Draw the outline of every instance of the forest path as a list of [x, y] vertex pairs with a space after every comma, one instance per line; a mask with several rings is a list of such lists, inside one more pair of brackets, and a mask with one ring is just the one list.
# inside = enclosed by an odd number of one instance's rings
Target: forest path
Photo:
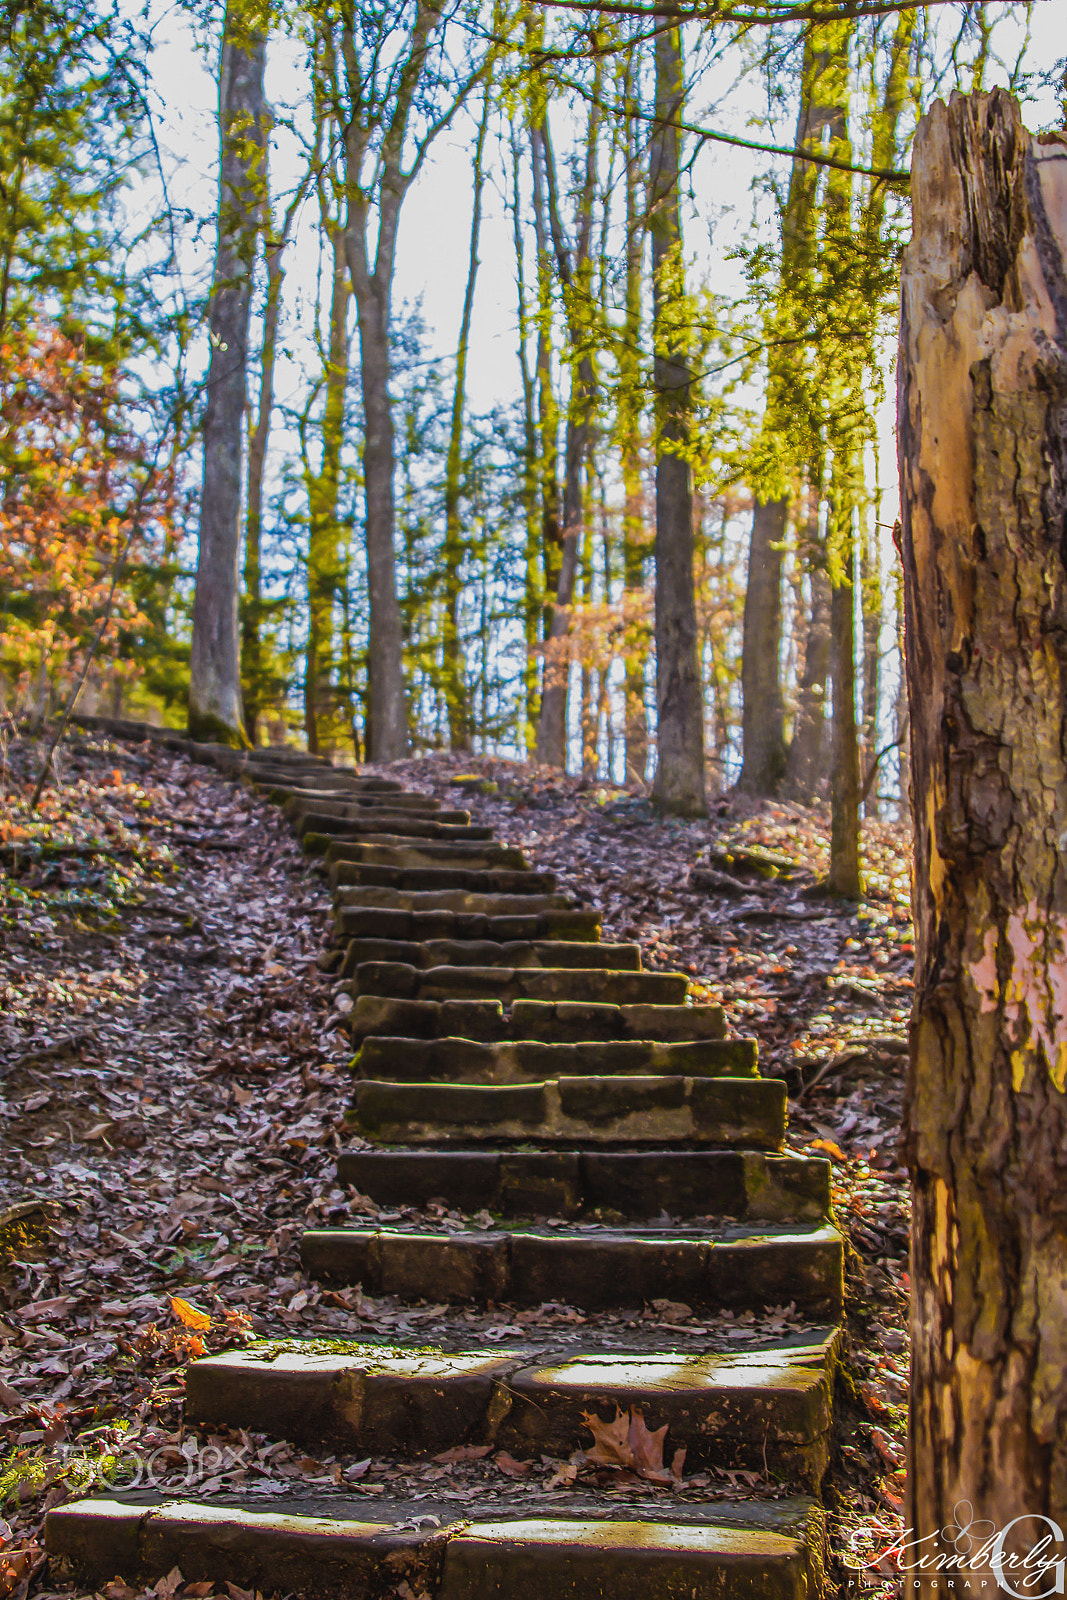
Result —
[[[342, 1159], [340, 1178], [360, 1190], [369, 1228], [310, 1231], [303, 1263], [331, 1286], [298, 1288], [285, 1322], [330, 1340], [312, 1357], [289, 1349], [269, 1363], [235, 1352], [190, 1368], [189, 1409], [200, 1439], [255, 1440], [260, 1471], [218, 1472], [199, 1524], [190, 1503], [170, 1513], [125, 1510], [123, 1524], [156, 1551], [152, 1572], [179, 1541], [187, 1580], [199, 1540], [205, 1576], [300, 1593], [328, 1583], [325, 1534], [354, 1556], [352, 1518], [395, 1529], [421, 1583], [436, 1571], [444, 1593], [475, 1593], [473, 1572], [508, 1574], [534, 1547], [551, 1592], [584, 1560], [589, 1593], [619, 1586], [618, 1563], [646, 1588], [652, 1571], [632, 1558], [636, 1540], [660, 1576], [690, 1562], [700, 1593], [714, 1570], [732, 1572], [730, 1593], [805, 1593], [817, 1567], [818, 1521], [796, 1491], [816, 1487], [828, 1455], [829, 1361], [838, 1269], [826, 1227], [824, 1164], [750, 1149], [752, 1121], [739, 1128], [738, 1148], [705, 1149], [708, 1104], [743, 1121], [737, 1106], [781, 1087], [751, 1077], [751, 1052], [724, 1041], [717, 1007], [677, 1005], [678, 980], [637, 971], [636, 951], [591, 943], [590, 912], [530, 875], [532, 928], [510, 881], [469, 875], [524, 871], [439, 806], [423, 810], [425, 835], [464, 848], [428, 859], [412, 826], [421, 803], [413, 794], [385, 844], [317, 800], [289, 798], [292, 812], [316, 807], [313, 849], [327, 816], [352, 837], [334, 844], [341, 924], [359, 991], [349, 1015], [373, 1072], [418, 1055], [418, 1074], [460, 1078], [429, 1092], [364, 1080], [356, 1095], [390, 1103], [411, 1130], [414, 1094], [430, 1148], [404, 1153], [354, 1147]], [[243, 1537], [250, 1481], [277, 1491], [278, 1432], [311, 1449], [283, 1505], [314, 1520], [287, 1576], [273, 1564], [294, 1525], [254, 1515], [256, 1557]], [[548, 1150], [535, 1150], [546, 1107], [538, 1083], [558, 1069], [572, 1103]], [[486, 1097], [518, 1109], [520, 1125], [484, 1121], [472, 1150], [470, 1105]], [[95, 1528], [96, 1548], [117, 1561], [116, 1533], [87, 1522], [79, 1501], [52, 1528]], [[324, 1182], [315, 1213], [351, 1219], [351, 1197]], [[492, 1535], [451, 1534], [474, 1500]], [[668, 1423], [667, 1464], [636, 1418], [654, 1430]], [[668, 1037], [649, 1058], [651, 1007]], [[568, 964], [553, 971], [551, 943], [561, 931]], [[458, 1105], [459, 1149], [439, 1114]], [[387, 1013], [420, 1042], [398, 1048]], [[585, 983], [602, 984], [594, 1010], [580, 996]], [[334, 1345], [340, 1331], [360, 1334], [355, 1350]], [[280, 1331], [257, 1305], [257, 1332]], [[582, 1412], [601, 1418], [596, 1440], [582, 1424]], [[804, 1172], [797, 1223], [798, 1195], [782, 1178]], [[688, 1457], [672, 1477], [669, 1460], [684, 1445]], [[775, 1143], [764, 1113], [756, 1143]], [[631, 1425], [611, 1433], [618, 1403]], [[366, 1549], [380, 1567], [383, 1532]], [[418, 1340], [418, 1360], [391, 1346]], [[574, 1554], [586, 1524], [597, 1536]], [[621, 1523], [649, 1524], [625, 1539]], [[453, 1029], [474, 1044], [450, 1045]]]

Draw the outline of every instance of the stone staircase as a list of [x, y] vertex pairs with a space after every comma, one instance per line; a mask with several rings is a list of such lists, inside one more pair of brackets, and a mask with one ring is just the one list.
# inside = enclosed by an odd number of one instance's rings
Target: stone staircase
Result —
[[[314, 1229], [302, 1237], [304, 1271], [337, 1288], [455, 1307], [455, 1329], [435, 1346], [313, 1338], [262, 1343], [201, 1360], [188, 1369], [185, 1416], [191, 1429], [243, 1428], [321, 1451], [409, 1460], [485, 1446], [521, 1459], [566, 1459], [594, 1442], [585, 1419], [637, 1418], [666, 1433], [666, 1463], [684, 1449], [684, 1466], [662, 1486], [625, 1473], [616, 1487], [581, 1487], [543, 1500], [489, 1489], [472, 1507], [429, 1495], [417, 1503], [349, 1492], [273, 1501], [227, 1496], [168, 1501], [135, 1495], [79, 1501], [48, 1514], [47, 1547], [82, 1579], [158, 1581], [177, 1564], [185, 1577], [302, 1596], [399, 1596], [401, 1600], [594, 1600], [799, 1600], [823, 1593], [824, 1526], [818, 1491], [829, 1460], [832, 1392], [842, 1302], [843, 1244], [830, 1218], [828, 1163], [783, 1153], [785, 1084], [758, 1077], [755, 1042], [726, 1039], [721, 1008], [687, 1003], [685, 976], [644, 970], [637, 945], [599, 943], [599, 918], [467, 815], [382, 779], [359, 776], [295, 754], [199, 747], [197, 756], [257, 785], [287, 810], [309, 856], [321, 859], [334, 891], [338, 969], [350, 982], [353, 1045], [352, 1144], [338, 1162], [338, 1178], [383, 1208], [404, 1207], [402, 1224]], [[472, 1347], [462, 1307], [499, 1308], [500, 1323], [546, 1303], [573, 1308], [581, 1331], [567, 1340], [534, 1323], [519, 1345]], [[722, 1318], [790, 1306], [789, 1332], [737, 1344], [722, 1334]], [[706, 1328], [701, 1339], [641, 1315], [653, 1301]], [[728, 1493], [739, 1472], [759, 1477], [748, 1499]]]

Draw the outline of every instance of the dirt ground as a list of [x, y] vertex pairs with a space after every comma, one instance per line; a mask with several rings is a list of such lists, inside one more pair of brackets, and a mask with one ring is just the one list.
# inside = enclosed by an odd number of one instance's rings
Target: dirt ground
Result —
[[[38, 1541], [45, 1509], [146, 1461], [163, 1489], [198, 1481], [198, 1494], [255, 1482], [261, 1492], [386, 1492], [418, 1500], [446, 1480], [450, 1499], [477, 1498], [496, 1484], [534, 1500], [583, 1491], [566, 1465], [478, 1455], [411, 1465], [310, 1457], [257, 1436], [188, 1436], [181, 1424], [182, 1371], [191, 1357], [252, 1336], [364, 1332], [407, 1339], [434, 1336], [444, 1310], [326, 1291], [301, 1275], [296, 1248], [303, 1226], [386, 1214], [335, 1181], [348, 1097], [344, 996], [319, 963], [331, 918], [328, 892], [274, 808], [202, 767], [152, 747], [77, 737], [60, 754], [60, 783], [33, 817], [26, 804], [39, 753], [30, 740], [7, 742], [0, 777], [0, 1451], [0, 1597], [75, 1593], [52, 1582]], [[864, 825], [868, 896], [858, 907], [822, 896], [829, 819], [817, 809], [721, 801], [706, 824], [660, 819], [640, 796], [512, 763], [439, 757], [390, 767], [391, 774], [470, 808], [583, 899], [604, 907], [604, 938], [640, 940], [648, 966], [687, 971], [700, 997], [725, 1004], [732, 1033], [759, 1039], [761, 1069], [790, 1083], [790, 1145], [831, 1157], [836, 1214], [850, 1241], [846, 1357], [837, 1394], [837, 1448], [826, 1490], [839, 1583], [848, 1581], [841, 1561], [869, 1563], [867, 1595], [897, 1593], [895, 1569], [886, 1556], [900, 1525], [907, 1358], [907, 1176], [897, 1164], [912, 956], [905, 831], [884, 822]], [[520, 1314], [500, 1306], [466, 1316], [471, 1338], [507, 1338], [538, 1319], [566, 1327], [569, 1307]], [[798, 868], [755, 868], [742, 852], [778, 852]], [[175, 1577], [153, 1594], [207, 1594]], [[111, 1584], [107, 1600], [131, 1600], [138, 1591]], [[760, 1484], [738, 1482], [728, 1492], [760, 1493]]]

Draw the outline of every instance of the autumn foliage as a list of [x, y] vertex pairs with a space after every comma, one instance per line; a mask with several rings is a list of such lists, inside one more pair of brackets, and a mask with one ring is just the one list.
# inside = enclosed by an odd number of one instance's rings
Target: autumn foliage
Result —
[[[136, 435], [134, 409], [124, 394], [120, 374], [60, 332], [42, 323], [11, 333], [0, 348], [0, 695], [42, 712], [82, 666], [85, 652], [103, 617], [115, 564], [129, 537], [137, 489], [148, 467], [146, 444]], [[173, 481], [167, 471], [156, 476], [125, 558], [110, 620], [98, 654], [117, 676], [134, 674], [129, 640], [147, 625], [129, 574], [173, 536]]]

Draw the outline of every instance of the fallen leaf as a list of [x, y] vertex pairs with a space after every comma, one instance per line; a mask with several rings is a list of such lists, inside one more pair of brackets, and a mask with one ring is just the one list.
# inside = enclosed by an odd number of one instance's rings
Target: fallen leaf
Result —
[[179, 1297], [171, 1296], [171, 1307], [174, 1314], [185, 1326], [198, 1331], [207, 1331], [212, 1325], [211, 1317], [198, 1309], [189, 1302]]
[[516, 1479], [526, 1476], [532, 1469], [532, 1462], [519, 1462], [506, 1451], [499, 1451], [492, 1457], [493, 1464], [509, 1478]]

